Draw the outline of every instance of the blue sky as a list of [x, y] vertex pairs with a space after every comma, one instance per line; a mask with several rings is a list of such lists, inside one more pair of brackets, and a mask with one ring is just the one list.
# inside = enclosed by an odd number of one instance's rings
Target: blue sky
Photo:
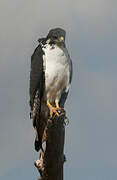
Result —
[[33, 144], [34, 140], [34, 133], [31, 122], [29, 118], [29, 107], [28, 103], [29, 99], [28, 92], [29, 84], [30, 58], [37, 44], [38, 37], [46, 36], [49, 30], [54, 27], [61, 27], [65, 29], [67, 33], [67, 37], [66, 41], [73, 63], [74, 71], [72, 84], [68, 100], [66, 104], [66, 109], [70, 122], [66, 129], [66, 135], [65, 152], [67, 160], [64, 166], [64, 180], [76, 179], [83, 180], [117, 180], [117, 121], [117, 85], [116, 81], [117, 73], [117, 4], [116, 0], [80, 0], [76, 1], [68, 0], [61, 1], [53, 0], [46, 1], [38, 0], [19, 0], [1, 0], [0, 3], [0, 57], [0, 107], [0, 179], [4, 180], [37, 179], [38, 173], [33, 164], [34, 160], [39, 156], [34, 150]]

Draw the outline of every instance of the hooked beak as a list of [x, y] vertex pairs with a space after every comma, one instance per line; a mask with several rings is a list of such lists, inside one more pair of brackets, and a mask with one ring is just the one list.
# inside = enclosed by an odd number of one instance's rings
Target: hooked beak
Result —
[[64, 37], [62, 35], [59, 39], [60, 42], [63, 42], [64, 41]]

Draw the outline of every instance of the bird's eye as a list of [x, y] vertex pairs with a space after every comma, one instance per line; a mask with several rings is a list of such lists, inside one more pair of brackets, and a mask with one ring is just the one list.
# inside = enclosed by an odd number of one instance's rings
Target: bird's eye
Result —
[[53, 39], [57, 39], [57, 36], [53, 36]]

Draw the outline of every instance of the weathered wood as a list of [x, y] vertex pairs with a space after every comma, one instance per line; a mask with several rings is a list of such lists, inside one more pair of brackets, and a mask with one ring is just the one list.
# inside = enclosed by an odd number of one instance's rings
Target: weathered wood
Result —
[[55, 116], [54, 116], [50, 119], [48, 119], [46, 130], [46, 146], [44, 152], [45, 153], [41, 152], [41, 154], [39, 160], [35, 161], [35, 165], [39, 171], [41, 176], [41, 179], [39, 180], [63, 180], [63, 165], [65, 160], [64, 151], [64, 147], [65, 129], [65, 112], [62, 112], [60, 116], [59, 117]]

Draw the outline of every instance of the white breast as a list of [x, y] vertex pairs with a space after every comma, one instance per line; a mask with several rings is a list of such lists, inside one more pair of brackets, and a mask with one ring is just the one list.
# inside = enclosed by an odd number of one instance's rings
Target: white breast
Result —
[[69, 86], [69, 76], [70, 78], [69, 71], [69, 64], [68, 62], [69, 56], [66, 48], [62, 49], [55, 45], [56, 46], [52, 49], [53, 48], [49, 45], [44, 49], [45, 55], [44, 54], [45, 66], [45, 81], [47, 96], [47, 98], [56, 100], [56, 95], [59, 99], [62, 92], [64, 88], [65, 89], [67, 90]]

